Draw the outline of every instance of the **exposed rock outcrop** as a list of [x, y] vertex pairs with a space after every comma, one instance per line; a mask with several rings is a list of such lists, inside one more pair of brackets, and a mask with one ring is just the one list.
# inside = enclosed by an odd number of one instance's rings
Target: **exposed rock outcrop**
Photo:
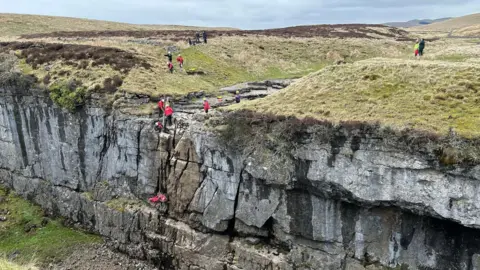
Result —
[[[180, 124], [168, 134], [160, 134], [153, 129], [153, 119], [129, 116], [116, 111], [108, 111], [92, 103], [73, 115], [59, 109], [40, 90], [18, 91], [0, 89], [0, 183], [42, 206], [49, 214], [64, 216], [76, 224], [106, 237], [112, 246], [132, 256], [154, 262], [162, 269], [386, 269], [478, 269], [480, 252], [480, 224], [477, 194], [480, 166], [444, 168], [422, 150], [406, 150], [400, 139], [385, 138], [374, 132], [358, 129], [354, 131], [328, 126], [308, 129], [298, 134], [295, 146], [286, 152], [276, 145], [260, 144], [243, 149], [214, 130], [226, 127], [221, 117], [178, 113], [177, 119]], [[151, 206], [145, 200], [158, 192], [166, 193], [169, 200], [167, 204]]]

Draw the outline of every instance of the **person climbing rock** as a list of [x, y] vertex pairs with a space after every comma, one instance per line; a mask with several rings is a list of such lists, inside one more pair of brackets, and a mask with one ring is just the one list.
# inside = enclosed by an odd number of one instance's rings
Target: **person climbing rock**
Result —
[[165, 108], [164, 99], [162, 99], [158, 102], [159, 116], [160, 117], [162, 117], [164, 113]]
[[210, 106], [208, 101], [205, 97], [204, 100], [203, 105], [205, 113], [208, 113], [210, 109]]
[[153, 197], [148, 199], [149, 202], [152, 203], [159, 203], [159, 202], [163, 203], [167, 201], [167, 197], [163, 194], [160, 193], [158, 194], [157, 195]]
[[169, 62], [172, 62], [173, 56], [172, 58], [172, 54], [169, 50], [168, 53], [163, 56], [167, 57]]
[[205, 45], [207, 42], [207, 35], [206, 31], [203, 31], [202, 36], [203, 34], [203, 38]]
[[236, 103], [240, 103], [241, 99], [241, 97], [239, 91], [236, 91], [235, 100]]
[[217, 97], [217, 102], [220, 103], [222, 102], [222, 97], [220, 96]]
[[414, 46], [414, 52], [416, 58], [419, 54], [419, 41], [418, 38]]
[[177, 60], [177, 61], [179, 65], [180, 69], [183, 69], [183, 65], [184, 61], [183, 57], [179, 54], [176, 60]]
[[168, 62], [167, 66], [168, 64], [168, 68], [171, 74], [172, 72], [173, 74], [174, 67], [172, 63], [173, 62]]
[[422, 38], [419, 43], [419, 55], [420, 57], [423, 56], [423, 52], [425, 47], [425, 42], [423, 38]]
[[167, 104], [165, 111], [165, 115], [167, 118], [167, 127], [170, 126], [172, 126], [172, 122], [173, 112], [174, 114], [172, 107], [171, 107], [168, 105]]
[[195, 36], [196, 40], [196, 43], [200, 43], [200, 33], [198, 32], [197, 31]]
[[161, 132], [162, 132], [163, 128], [163, 126], [161, 122], [159, 121], [158, 120], [155, 124], [155, 127], [154, 127], [156, 131]]

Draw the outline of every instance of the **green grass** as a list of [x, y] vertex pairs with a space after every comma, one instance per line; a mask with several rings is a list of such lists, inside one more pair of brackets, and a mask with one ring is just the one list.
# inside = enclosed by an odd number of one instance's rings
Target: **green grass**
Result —
[[[41, 264], [58, 261], [72, 253], [78, 245], [101, 242], [100, 237], [75, 230], [62, 226], [60, 220], [51, 220], [43, 229], [40, 225], [43, 218], [43, 213], [40, 207], [34, 205], [11, 193], [6, 195], [6, 191], [0, 188], [0, 196], [6, 196], [6, 201], [0, 204], [0, 209], [5, 209], [10, 211], [7, 222], [0, 223], [0, 254], [11, 254], [16, 251], [20, 253], [16, 260], [20, 263], [27, 263], [33, 260]], [[35, 224], [39, 227], [28, 233], [24, 231], [25, 224]]]
[[145, 205], [146, 205], [146, 203], [142, 201], [138, 200], [134, 200], [125, 198], [118, 198], [108, 201], [106, 204], [109, 208], [122, 212], [126, 211], [128, 209], [137, 209]]
[[331, 66], [304, 78], [282, 91], [262, 99], [231, 106], [230, 109], [248, 109], [260, 112], [330, 120], [334, 122], [356, 120], [354, 121], [379, 122], [385, 125], [402, 129], [406, 127], [446, 134], [451, 127], [461, 135], [467, 137], [476, 137], [480, 136], [480, 90], [480, 64], [433, 61], [423, 61], [378, 58], [340, 66]]
[[449, 55], [443, 55], [436, 58], [439, 60], [445, 61], [458, 62], [463, 62], [470, 58], [466, 55], [458, 54], [451, 54]]
[[[41, 81], [48, 72], [51, 76], [48, 87], [58, 82], [75, 79], [82, 82], [82, 86], [86, 87], [88, 92], [92, 92], [96, 85], [102, 86], [103, 79], [117, 75], [122, 76], [123, 82], [120, 90], [132, 93], [145, 94], [156, 97], [165, 95], [182, 96], [192, 92], [203, 91], [207, 93], [216, 94], [219, 88], [243, 82], [270, 79], [289, 78], [300, 77], [316, 71], [339, 60], [351, 62], [376, 56], [394, 56], [401, 57], [406, 55], [405, 43], [383, 40], [310, 38], [288, 38], [257, 36], [248, 36], [244, 37], [232, 36], [211, 39], [208, 45], [189, 47], [184, 43], [170, 43], [179, 47], [180, 51], [174, 54], [174, 62], [179, 52], [185, 58], [185, 69], [195, 68], [204, 71], [207, 75], [189, 75], [180, 71], [175, 63], [175, 71], [172, 75], [168, 72], [163, 48], [144, 44], [132, 44], [121, 38], [104, 40], [98, 39], [91, 41], [68, 41], [74, 43], [96, 46], [115, 47], [132, 52], [152, 65], [152, 69], [134, 68], [127, 74], [121, 74], [107, 66], [88, 67], [84, 69], [78, 69], [64, 64], [60, 61], [56, 61], [50, 67], [50, 72], [45, 70], [46, 64], [33, 69], [22, 61], [19, 66], [26, 73], [35, 74]], [[59, 42], [55, 38], [50, 42]]]

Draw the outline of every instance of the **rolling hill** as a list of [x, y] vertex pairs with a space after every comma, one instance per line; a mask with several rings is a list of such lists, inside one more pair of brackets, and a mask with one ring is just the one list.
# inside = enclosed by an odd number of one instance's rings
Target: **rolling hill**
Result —
[[438, 19], [423, 19], [419, 20], [419, 19], [412, 20], [405, 22], [392, 22], [384, 23], [384, 25], [391, 26], [391, 27], [406, 28], [418, 26], [428, 25], [434, 23], [445, 21], [450, 19], [452, 18], [442, 18]]
[[409, 29], [411, 31], [428, 31], [445, 32], [449, 32], [460, 29], [473, 26], [472, 25], [480, 24], [480, 13], [475, 13], [477, 14], [473, 14], [465, 16], [455, 18], [440, 22], [433, 23], [428, 25], [414, 27]]
[[[60, 31], [130, 31], [153, 30], [186, 30], [205, 29], [204, 28], [188, 26], [164, 25], [139, 25], [106, 21], [76, 18], [38, 15], [12, 14], [0, 13], [0, 36], [13, 36], [37, 33], [46, 33]], [[229, 28], [214, 28], [224, 30]]]

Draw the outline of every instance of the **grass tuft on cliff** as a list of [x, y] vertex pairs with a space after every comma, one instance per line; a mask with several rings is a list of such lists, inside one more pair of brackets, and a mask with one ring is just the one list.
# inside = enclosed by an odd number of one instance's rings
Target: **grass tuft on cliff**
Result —
[[450, 128], [464, 137], [480, 137], [480, 86], [480, 65], [473, 62], [463, 62], [393, 59], [377, 58], [339, 66], [331, 66], [305, 77], [284, 90], [265, 98], [232, 106], [231, 109], [247, 109], [262, 113], [272, 113], [278, 115], [290, 115], [302, 118], [309, 117], [337, 122], [346, 121], [379, 122], [384, 125], [402, 129], [409, 128], [430, 131], [440, 134], [447, 134]]
[[[49, 220], [48, 224], [42, 225], [43, 213], [39, 206], [35, 206], [12, 193], [0, 188], [0, 197], [4, 198], [0, 205], [0, 210], [9, 212], [6, 222], [0, 222], [0, 253], [5, 256], [15, 257], [14, 261], [19, 264], [30, 263], [34, 261], [40, 264], [46, 264], [60, 260], [66, 257], [74, 251], [77, 246], [85, 244], [96, 243], [101, 241], [100, 237], [88, 234], [62, 226], [60, 221], [56, 220]], [[26, 228], [32, 228], [27, 233]]]

